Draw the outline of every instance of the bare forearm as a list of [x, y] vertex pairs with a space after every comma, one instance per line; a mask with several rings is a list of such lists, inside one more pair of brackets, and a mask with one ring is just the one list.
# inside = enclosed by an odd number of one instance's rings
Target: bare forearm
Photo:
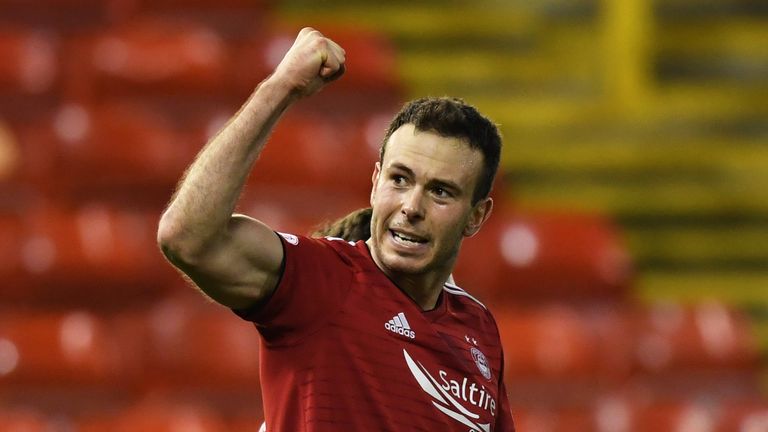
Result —
[[211, 139], [188, 169], [163, 217], [161, 225], [172, 232], [174, 237], [181, 237], [193, 243], [192, 248], [201, 247], [208, 241], [221, 234], [226, 229], [245, 182], [272, 129], [280, 116], [295, 99], [288, 86], [273, 77], [262, 82], [239, 111], [215, 137]]
[[170, 262], [186, 274], [204, 291], [222, 304], [239, 308], [256, 303], [270, 294], [276, 286], [283, 257], [282, 244], [271, 228], [254, 219], [232, 214], [245, 182], [271, 131], [283, 112], [296, 100], [312, 95], [344, 73], [345, 54], [342, 48], [316, 30], [307, 27], [301, 30], [293, 44], [271, 76], [260, 85], [240, 110], [228, 123], [203, 149], [187, 171], [159, 224], [157, 240], [163, 252]]

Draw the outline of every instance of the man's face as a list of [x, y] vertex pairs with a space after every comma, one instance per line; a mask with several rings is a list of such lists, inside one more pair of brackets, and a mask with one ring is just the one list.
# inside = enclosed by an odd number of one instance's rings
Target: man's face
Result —
[[477, 232], [491, 211], [491, 200], [487, 198], [472, 206], [472, 196], [482, 171], [483, 156], [480, 151], [471, 148], [461, 139], [443, 137], [433, 132], [416, 130], [412, 124], [405, 124], [392, 134], [387, 144], [384, 160], [377, 164], [373, 175], [371, 235], [370, 245], [374, 259], [387, 274], [424, 274], [430, 272], [451, 271], [463, 236], [470, 236]]

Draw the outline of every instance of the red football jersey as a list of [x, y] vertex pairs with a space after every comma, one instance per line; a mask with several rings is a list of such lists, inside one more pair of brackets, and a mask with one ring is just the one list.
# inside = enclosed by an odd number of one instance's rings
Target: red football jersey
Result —
[[440, 431], [481, 432], [514, 430], [503, 380], [503, 355], [496, 323], [485, 306], [457, 286], [446, 284], [435, 309], [425, 312], [376, 267], [365, 242], [350, 243], [340, 239], [318, 239], [281, 234], [285, 254], [283, 274], [277, 288], [265, 305], [255, 310], [238, 312], [240, 316], [254, 322], [261, 335], [260, 372], [267, 431]]

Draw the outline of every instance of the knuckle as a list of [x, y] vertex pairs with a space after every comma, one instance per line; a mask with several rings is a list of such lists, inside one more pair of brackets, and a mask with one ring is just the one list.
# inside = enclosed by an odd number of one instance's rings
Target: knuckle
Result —
[[327, 43], [326, 39], [322, 38], [317, 38], [312, 40], [311, 44], [312, 48], [319, 50], [326, 50], [327, 48]]

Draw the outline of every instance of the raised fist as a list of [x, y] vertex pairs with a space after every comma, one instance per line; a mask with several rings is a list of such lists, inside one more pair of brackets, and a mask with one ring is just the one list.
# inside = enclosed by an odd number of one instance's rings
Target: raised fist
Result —
[[325, 37], [317, 30], [308, 27], [302, 29], [291, 47], [275, 70], [273, 77], [281, 80], [289, 86], [291, 91], [301, 96], [307, 96], [316, 92], [326, 84], [341, 77], [345, 70], [345, 51], [333, 41]]

